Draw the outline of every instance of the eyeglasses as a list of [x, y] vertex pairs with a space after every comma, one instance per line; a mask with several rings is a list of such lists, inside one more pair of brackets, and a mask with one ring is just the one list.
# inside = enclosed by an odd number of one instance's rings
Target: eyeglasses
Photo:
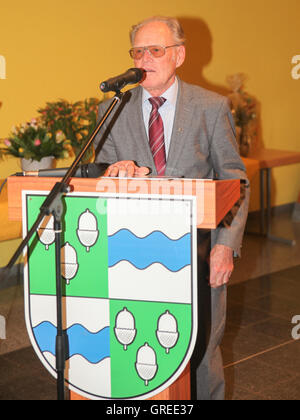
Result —
[[129, 53], [132, 59], [138, 60], [142, 58], [143, 57], [146, 50], [154, 57], [157, 58], [164, 56], [166, 52], [166, 49], [169, 48], [179, 46], [178, 44], [174, 44], [176, 45], [164, 46], [157, 45], [142, 47], [136, 47], [129, 49]]

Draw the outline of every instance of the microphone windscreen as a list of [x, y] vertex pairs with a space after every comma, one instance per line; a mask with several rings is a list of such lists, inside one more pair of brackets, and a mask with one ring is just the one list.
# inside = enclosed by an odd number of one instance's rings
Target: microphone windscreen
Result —
[[145, 74], [145, 70], [141, 68], [134, 68], [130, 69], [131, 72], [132, 70], [135, 75], [135, 83], [139, 83], [143, 78]]
[[105, 172], [109, 165], [110, 164], [102, 163], [90, 163], [82, 166], [86, 167], [84, 169], [84, 171], [86, 175], [83, 175], [83, 177], [93, 178], [97, 178], [104, 175]]

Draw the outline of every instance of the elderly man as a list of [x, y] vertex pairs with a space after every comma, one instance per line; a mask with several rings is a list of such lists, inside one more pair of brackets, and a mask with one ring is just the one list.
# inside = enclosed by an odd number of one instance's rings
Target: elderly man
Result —
[[[132, 46], [130, 54], [134, 61], [134, 66], [146, 70], [146, 76], [141, 85], [131, 90], [131, 95], [116, 119], [111, 122], [104, 139], [99, 136], [97, 140], [102, 146], [95, 161], [110, 163], [106, 176], [145, 176], [150, 166], [153, 174], [176, 177], [230, 179], [237, 178], [247, 180], [245, 169], [239, 155], [234, 132], [234, 125], [226, 98], [197, 86], [188, 85], [176, 77], [176, 69], [183, 64], [185, 57], [184, 35], [181, 27], [176, 19], [161, 17], [152, 17], [133, 27], [130, 34]], [[211, 233], [210, 272], [211, 300], [211, 324], [210, 339], [205, 355], [197, 369], [197, 399], [224, 399], [224, 379], [221, 354], [219, 347], [224, 331], [226, 308], [226, 287], [233, 269], [233, 256], [239, 256], [247, 214], [248, 191], [230, 226], [221, 226]], [[100, 104], [99, 115], [103, 113], [107, 105]]]

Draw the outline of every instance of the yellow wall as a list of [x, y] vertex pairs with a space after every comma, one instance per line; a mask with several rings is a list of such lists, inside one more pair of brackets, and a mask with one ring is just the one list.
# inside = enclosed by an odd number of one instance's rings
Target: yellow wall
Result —
[[[248, 75], [247, 91], [258, 99], [261, 109], [262, 140], [265, 147], [300, 151], [300, 124], [299, 120], [300, 80], [295, 80], [291, 77], [292, 57], [299, 54], [299, 32], [300, 0], [225, 0], [153, 0], [149, 2], [134, 0], [107, 2], [100, 0], [2, 0], [0, 10], [0, 55], [6, 60], [6, 79], [0, 79], [0, 102], [4, 103], [0, 111], [0, 137], [6, 137], [12, 125], [28, 120], [36, 115], [36, 110], [47, 101], [65, 98], [71, 101], [93, 96], [101, 97], [98, 87], [101, 81], [124, 71], [133, 65], [128, 54], [129, 45], [128, 30], [133, 23], [154, 14], [174, 15], [181, 19], [188, 38], [188, 56], [180, 75], [188, 81], [196, 83], [226, 94], [226, 76], [241, 71]], [[276, 195], [274, 204], [278, 205], [296, 200], [300, 187], [300, 164], [274, 170], [274, 180]], [[14, 158], [0, 164], [0, 178], [18, 170], [18, 164]]]
[[[13, 239], [15, 240], [3, 241], [5, 242], [0, 242], [0, 268], [6, 266], [12, 257], [14, 253], [20, 244], [22, 240], [23, 239]], [[22, 257], [18, 258], [18, 263], [22, 261]]]

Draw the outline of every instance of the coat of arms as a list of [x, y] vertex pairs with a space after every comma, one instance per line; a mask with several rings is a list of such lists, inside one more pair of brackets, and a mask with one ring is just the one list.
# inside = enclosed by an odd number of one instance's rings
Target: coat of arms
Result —
[[[195, 201], [193, 197], [162, 196], [156, 197], [116, 194], [75, 193], [64, 196], [63, 246], [61, 250], [63, 285], [64, 326], [68, 339], [68, 357], [65, 376], [71, 390], [90, 399], [146, 399], [160, 392], [176, 380], [183, 371], [192, 355], [197, 333], [197, 292]], [[55, 255], [53, 217], [48, 215], [43, 221], [28, 247], [25, 268], [25, 305], [27, 329], [34, 349], [41, 361], [51, 374], [55, 376], [56, 299], [55, 294]], [[39, 208], [45, 198], [45, 193], [25, 191], [23, 195], [24, 235], [35, 220]]]

